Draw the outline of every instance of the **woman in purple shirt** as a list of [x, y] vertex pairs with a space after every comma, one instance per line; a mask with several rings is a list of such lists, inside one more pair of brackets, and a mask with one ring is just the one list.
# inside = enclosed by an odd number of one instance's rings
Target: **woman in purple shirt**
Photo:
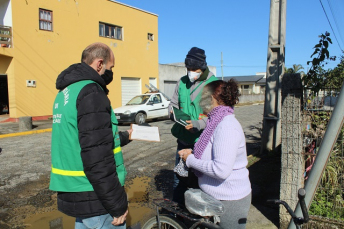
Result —
[[206, 193], [221, 201], [225, 207], [225, 213], [220, 218], [220, 226], [223, 228], [246, 228], [247, 217], [251, 202], [251, 186], [249, 178], [249, 173], [246, 167], [248, 162], [246, 149], [245, 136], [242, 127], [235, 117], [233, 106], [239, 102], [239, 92], [237, 83], [232, 79], [227, 82], [221, 80], [210, 83], [203, 88], [202, 98], [200, 104], [204, 113], [209, 116], [206, 127], [196, 144], [193, 153], [191, 149], [185, 149], [178, 152], [181, 158], [185, 161], [187, 166], [193, 169], [198, 178], [200, 188]]

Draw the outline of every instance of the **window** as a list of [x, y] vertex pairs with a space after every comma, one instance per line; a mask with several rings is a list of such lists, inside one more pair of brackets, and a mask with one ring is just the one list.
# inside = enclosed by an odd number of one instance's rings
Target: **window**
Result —
[[252, 93], [252, 89], [250, 89], [250, 85], [241, 85], [241, 93], [244, 94], [251, 94]]
[[260, 93], [263, 94], [265, 93], [265, 85], [263, 86], [262, 84], [260, 87]]
[[153, 102], [154, 104], [159, 103], [161, 103], [162, 102], [161, 97], [158, 93], [157, 95], [153, 96]]
[[104, 37], [120, 40], [122, 40], [122, 27], [117, 26], [103, 23], [99, 23], [99, 36]]
[[148, 33], [147, 38], [148, 36], [148, 40], [153, 41], [154, 39], [154, 35], [150, 33]]
[[39, 29], [42, 30], [53, 31], [53, 12], [48, 10], [40, 9], [39, 10]]

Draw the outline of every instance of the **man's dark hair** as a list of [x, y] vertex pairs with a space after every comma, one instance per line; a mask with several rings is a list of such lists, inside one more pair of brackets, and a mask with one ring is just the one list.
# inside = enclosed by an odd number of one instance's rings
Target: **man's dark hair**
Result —
[[85, 48], [82, 53], [81, 62], [83, 62], [89, 65], [91, 65], [92, 64], [94, 60], [98, 58], [103, 59], [104, 64], [105, 64], [110, 60], [111, 52], [110, 48], [106, 45], [102, 43], [94, 43]]

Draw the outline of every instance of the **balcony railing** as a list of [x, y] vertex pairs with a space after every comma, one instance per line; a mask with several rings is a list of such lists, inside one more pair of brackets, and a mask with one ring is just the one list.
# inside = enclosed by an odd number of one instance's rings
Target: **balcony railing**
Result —
[[3, 47], [8, 47], [8, 48], [12, 47], [12, 27], [0, 25], [0, 46]]

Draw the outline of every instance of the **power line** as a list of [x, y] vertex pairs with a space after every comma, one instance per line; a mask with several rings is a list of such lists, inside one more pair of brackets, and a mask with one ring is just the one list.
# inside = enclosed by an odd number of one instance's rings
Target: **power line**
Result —
[[262, 66], [231, 66], [223, 65], [221, 66], [214, 66], [217, 67], [234, 68], [249, 68], [262, 67], [266, 67], [266, 65]]
[[338, 45], [342, 52], [343, 52], [343, 51], [339, 43], [335, 33], [328, 17], [324, 7], [321, 0], [319, 0], [321, 4], [322, 7], [327, 19], [333, 33], [338, 44]]
[[[266, 65], [254, 66], [250, 66], [246, 65], [244, 66], [238, 65], [234, 66], [223, 65], [219, 66], [213, 66], [217, 68], [223, 67], [228, 68], [253, 68], [262, 67], [266, 67]], [[291, 67], [294, 65], [290, 64], [289, 65], [285, 65], [285, 67]]]
[[223, 56], [221, 51], [221, 67], [222, 77], [222, 81], [223, 79]]
[[330, 0], [327, 0], [328, 4], [329, 4], [331, 13], [333, 18], [334, 18], [335, 24], [339, 33], [339, 36], [342, 43], [344, 42], [343, 36], [342, 36], [340, 28], [338, 25], [337, 18], [335, 16], [333, 8]]

